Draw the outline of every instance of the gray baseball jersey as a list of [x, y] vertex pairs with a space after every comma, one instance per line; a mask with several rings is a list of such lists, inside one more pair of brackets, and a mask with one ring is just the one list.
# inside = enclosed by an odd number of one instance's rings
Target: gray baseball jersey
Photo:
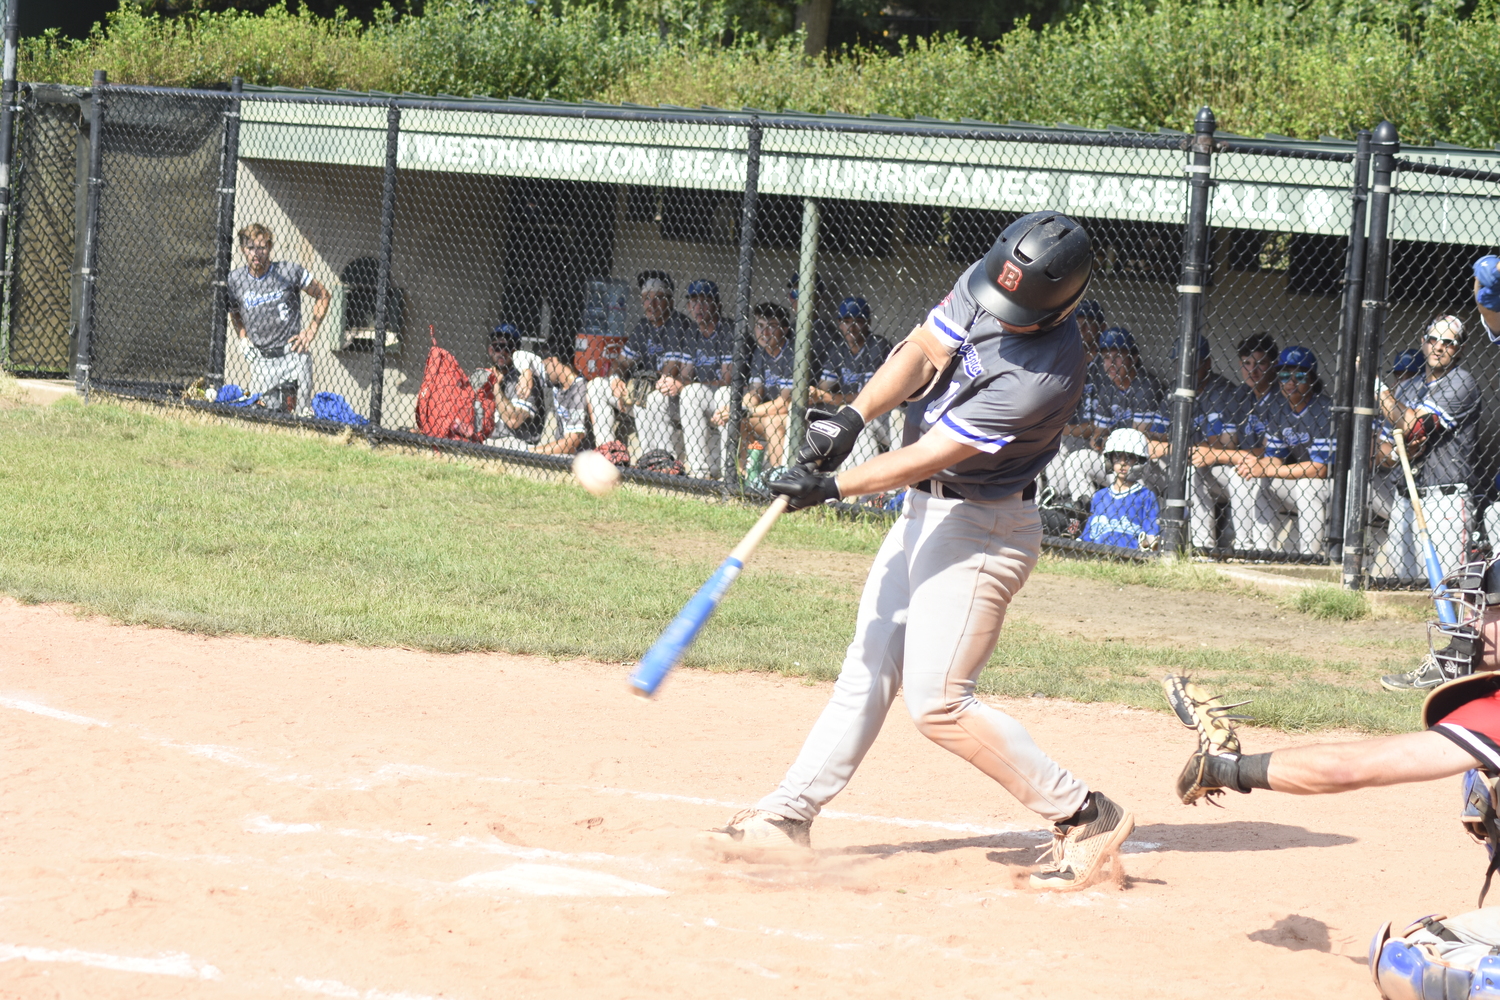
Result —
[[844, 393], [854, 393], [861, 390], [884, 361], [889, 353], [890, 348], [887, 342], [871, 334], [867, 335], [860, 351], [854, 352], [843, 335], [839, 334], [836, 343], [828, 348], [822, 360], [821, 382], [837, 384], [833, 391]]
[[758, 344], [751, 358], [750, 370], [747, 379], [747, 386], [756, 385], [760, 386], [766, 399], [776, 396], [784, 389], [791, 390], [794, 384], [793, 376], [794, 352], [792, 342], [789, 340], [784, 342], [778, 355], [773, 356]]
[[[1429, 382], [1423, 373], [1406, 379], [1393, 390], [1396, 399], [1408, 408], [1433, 413], [1441, 424], [1413, 470], [1418, 486], [1458, 484], [1473, 485], [1473, 462], [1481, 404], [1480, 386], [1472, 374], [1463, 368], [1453, 368], [1437, 379]], [[1394, 481], [1404, 485], [1404, 475], [1398, 464], [1392, 475]], [[1381, 436], [1392, 441], [1388, 425]]]
[[695, 325], [680, 313], [672, 311], [661, 327], [654, 326], [644, 317], [638, 320], [621, 351], [622, 357], [631, 361], [634, 374], [643, 374], [653, 371], [660, 371], [667, 362], [686, 362], [690, 360], [685, 347], [689, 336], [699, 336]]
[[1194, 405], [1193, 422], [1195, 444], [1223, 434], [1239, 434], [1254, 402], [1252, 391], [1243, 384], [1232, 383], [1217, 373], [1211, 371], [1198, 387]]
[[273, 357], [282, 356], [286, 342], [301, 331], [301, 293], [312, 281], [310, 273], [298, 264], [284, 260], [270, 263], [266, 274], [256, 278], [246, 265], [231, 271], [226, 282], [230, 310], [239, 317], [251, 342], [262, 354]]
[[1057, 452], [1063, 427], [1070, 421], [1084, 388], [1087, 359], [1076, 323], [1072, 318], [1048, 332], [1028, 334], [1008, 334], [993, 315], [981, 309], [968, 290], [969, 274], [979, 263], [964, 272], [946, 298], [928, 314], [927, 323], [956, 353], [928, 396], [908, 405], [903, 445], [912, 444], [933, 427], [980, 452], [934, 476], [968, 499], [995, 500], [1013, 494], [1032, 482]]
[[701, 330], [695, 327], [686, 333], [681, 355], [684, 360], [693, 365], [693, 379], [698, 382], [711, 383], [720, 381], [725, 365], [733, 362], [733, 323], [722, 319], [710, 336], [704, 336]]

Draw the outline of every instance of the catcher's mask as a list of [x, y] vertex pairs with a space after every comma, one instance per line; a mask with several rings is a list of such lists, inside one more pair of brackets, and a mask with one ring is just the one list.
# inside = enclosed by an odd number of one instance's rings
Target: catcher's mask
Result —
[[[1500, 560], [1468, 562], [1446, 576], [1442, 581], [1443, 599], [1455, 609], [1457, 621], [1451, 624], [1435, 620], [1427, 622], [1428, 645], [1432, 656], [1449, 680], [1469, 676], [1482, 667], [1483, 655], [1482, 625], [1486, 609], [1492, 605], [1500, 605]], [[1438, 591], [1434, 591], [1434, 599], [1438, 600]]]

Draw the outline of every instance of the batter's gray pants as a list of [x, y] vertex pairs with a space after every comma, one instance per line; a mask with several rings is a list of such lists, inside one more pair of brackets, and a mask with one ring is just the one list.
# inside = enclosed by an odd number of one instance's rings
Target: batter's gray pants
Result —
[[996, 502], [972, 502], [942, 499], [911, 489], [903, 513], [886, 537], [867, 579], [861, 598], [856, 630], [832, 696], [780, 786], [759, 803], [759, 808], [791, 818], [811, 819], [844, 788], [875, 739], [899, 688], [904, 686], [907, 708], [920, 733], [978, 767], [1034, 812], [1053, 822], [1072, 816], [1083, 804], [1089, 788], [1045, 755], [1017, 721], [975, 699], [974, 683], [995, 647], [1008, 604], [1024, 584], [1038, 557], [1043, 532], [1035, 503], [1015, 495]]

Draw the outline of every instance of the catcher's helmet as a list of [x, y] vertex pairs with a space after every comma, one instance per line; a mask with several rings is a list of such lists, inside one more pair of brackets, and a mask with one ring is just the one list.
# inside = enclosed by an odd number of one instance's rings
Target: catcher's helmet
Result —
[[1008, 225], [977, 267], [970, 273], [969, 290], [980, 306], [1009, 326], [1048, 329], [1062, 321], [1078, 305], [1090, 281], [1093, 258], [1091, 241], [1086, 231], [1074, 220], [1055, 212], [1033, 212]]

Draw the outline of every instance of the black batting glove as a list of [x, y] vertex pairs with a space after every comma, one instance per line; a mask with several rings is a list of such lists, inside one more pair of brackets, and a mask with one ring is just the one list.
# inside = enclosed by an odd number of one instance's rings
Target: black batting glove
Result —
[[804, 441], [795, 458], [795, 464], [824, 472], [835, 471], [850, 454], [866, 422], [857, 409], [846, 404], [836, 412], [814, 408], [807, 409], [808, 424]]
[[768, 486], [774, 494], [789, 497], [788, 511], [794, 511], [841, 499], [841, 495], [834, 475], [816, 471], [800, 465], [788, 469], [783, 475], [769, 482]]

